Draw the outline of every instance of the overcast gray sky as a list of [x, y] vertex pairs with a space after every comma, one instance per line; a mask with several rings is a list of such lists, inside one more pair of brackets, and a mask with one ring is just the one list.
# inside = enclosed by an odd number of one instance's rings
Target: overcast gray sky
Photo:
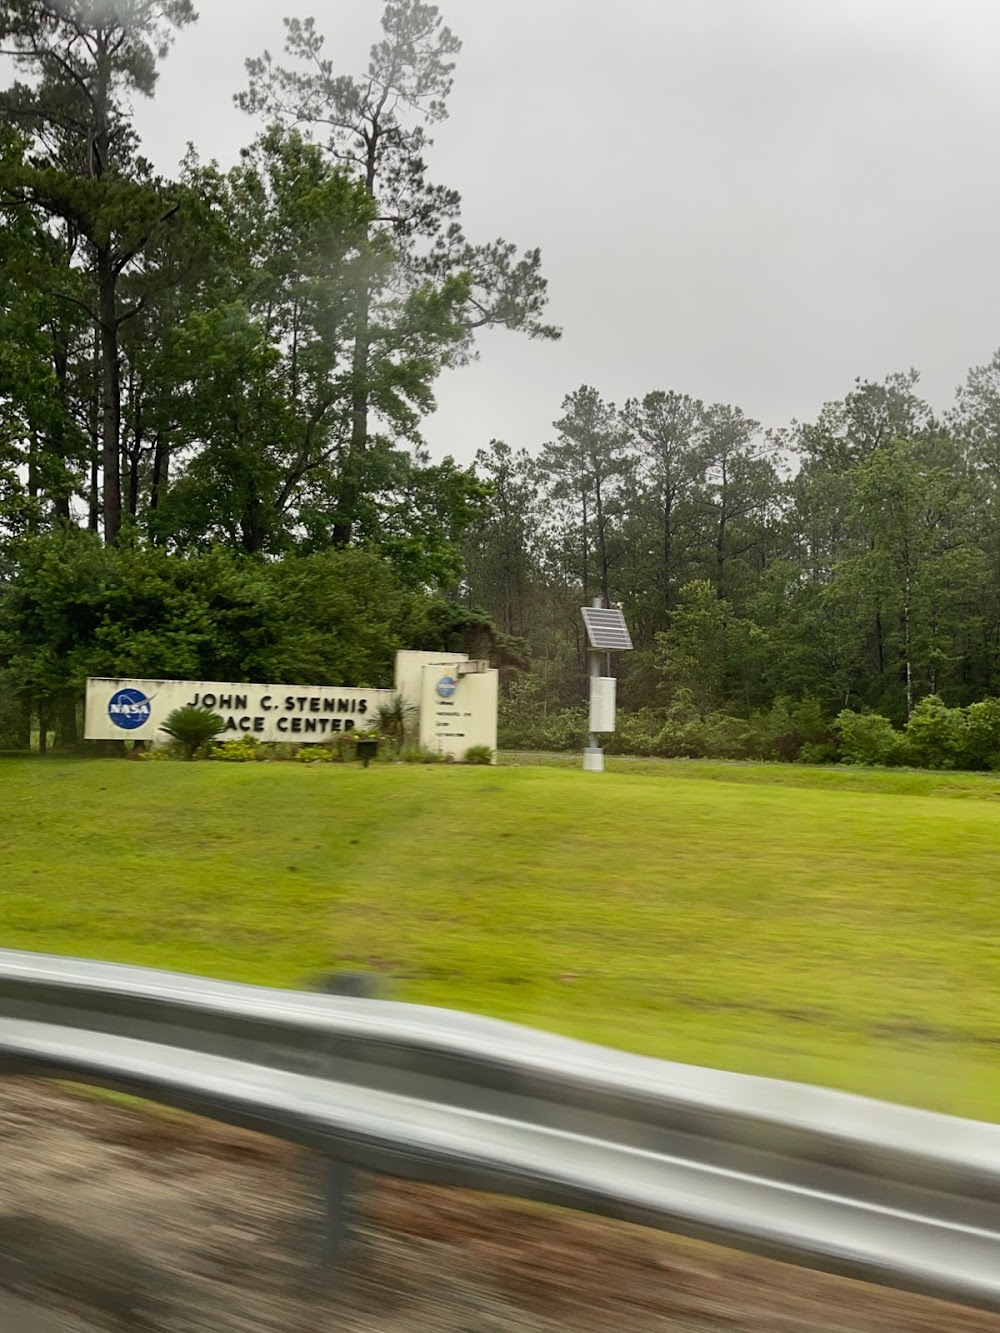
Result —
[[[442, 15], [463, 41], [449, 121], [438, 129], [431, 159], [433, 178], [461, 190], [469, 237], [541, 245], [551, 293], [550, 318], [565, 330], [556, 346], [497, 332], [481, 340], [482, 362], [444, 377], [425, 435], [434, 453], [468, 459], [494, 436], [536, 450], [548, 437], [564, 396], [585, 381], [617, 401], [661, 387], [738, 405], [768, 426], [811, 417], [825, 400], [844, 395], [857, 375], [872, 379], [916, 364], [931, 403], [944, 408], [970, 365], [986, 362], [1000, 342], [1000, 78], [1000, 0], [441, 0]], [[246, 57], [282, 47], [282, 14], [315, 15], [339, 69], [360, 74], [377, 33], [382, 0], [197, 0], [201, 21], [182, 35], [166, 64], [155, 101], [137, 108], [148, 154], [165, 170], [175, 168], [188, 140], [226, 164], [255, 133], [255, 124], [232, 107]]]

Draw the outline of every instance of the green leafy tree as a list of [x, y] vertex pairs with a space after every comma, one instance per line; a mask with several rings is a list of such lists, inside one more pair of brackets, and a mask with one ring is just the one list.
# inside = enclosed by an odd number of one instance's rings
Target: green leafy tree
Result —
[[702, 715], [722, 709], [734, 695], [745, 707], [751, 699], [750, 686], [758, 653], [763, 646], [758, 631], [752, 622], [735, 614], [731, 604], [719, 597], [716, 588], [706, 579], [687, 584], [682, 590], [669, 629], [657, 637], [659, 664], [668, 699], [680, 693], [693, 700]]
[[867, 597], [860, 602], [852, 580], [839, 577], [854, 561], [871, 553], [873, 538], [857, 512], [852, 474], [897, 439], [919, 439], [934, 426], [929, 408], [917, 393], [919, 377], [915, 370], [890, 375], [882, 382], [857, 380], [854, 389], [841, 400], [827, 403], [814, 423], [793, 423], [787, 443], [798, 456], [799, 466], [790, 488], [792, 502], [787, 521], [799, 561], [813, 590], [814, 599], [826, 592], [827, 637], [836, 640], [835, 654], [842, 698], [855, 696], [881, 706], [893, 672], [888, 642], [892, 629], [879, 599]]
[[[75, 247], [71, 237], [43, 225], [37, 214], [23, 205], [0, 206], [0, 261], [5, 276], [0, 301], [0, 466], [3, 470], [0, 498], [0, 532], [35, 530], [54, 522], [70, 523], [73, 497], [80, 491], [92, 445], [79, 403], [94, 387], [86, 370], [81, 385], [80, 358], [89, 363], [94, 334], [75, 298], [86, 293], [85, 277], [74, 267]], [[21, 172], [30, 149], [26, 139], [9, 129], [0, 129], [0, 181]]]
[[410, 457], [397, 452], [396, 481], [368, 499], [361, 509], [360, 531], [366, 546], [387, 558], [406, 584], [452, 597], [457, 595], [464, 571], [462, 548], [466, 533], [482, 513], [487, 502], [488, 488], [472, 468], [461, 468], [448, 456], [441, 464], [433, 464], [424, 450]]
[[649, 621], [656, 629], [668, 622], [676, 597], [697, 554], [698, 515], [696, 485], [701, 468], [705, 413], [704, 404], [683, 393], [657, 391], [627, 402], [622, 417], [638, 461], [636, 494], [631, 509], [629, 536], [642, 552], [642, 565], [633, 581], [638, 591], [634, 606], [641, 623]]
[[598, 591], [607, 604], [611, 604], [612, 568], [621, 558], [623, 515], [632, 463], [626, 448], [626, 435], [615, 405], [604, 401], [594, 387], [583, 386], [563, 400], [563, 416], [554, 423], [559, 434], [556, 440], [545, 445], [538, 465], [551, 481], [551, 495], [567, 507], [569, 545], [572, 549], [574, 527], [578, 535], [579, 580], [585, 600]]
[[542, 522], [535, 465], [526, 450], [513, 451], [505, 442], [494, 440], [488, 448], [477, 451], [476, 468], [488, 488], [488, 498], [474, 524], [467, 530], [463, 550], [466, 586], [471, 603], [486, 607], [500, 630], [509, 636], [523, 638], [529, 630], [529, 617], [535, 613], [534, 595], [539, 575], [539, 538]]
[[964, 757], [970, 767], [994, 770], [1000, 769], [1000, 699], [988, 698], [969, 705], [965, 710], [966, 741]]
[[391, 678], [395, 651], [402, 642], [432, 649], [466, 645], [449, 642], [437, 602], [403, 585], [387, 560], [356, 549], [262, 563], [222, 549], [185, 556], [133, 545], [105, 548], [95, 533], [58, 530], [23, 541], [13, 576], [0, 583], [0, 696], [34, 715], [43, 736], [54, 730], [67, 745], [76, 741], [75, 723], [87, 676], [235, 680], [281, 680], [319, 685], [379, 686]]
[[933, 694], [950, 666], [956, 596], [966, 599], [983, 569], [967, 532], [968, 490], [963, 465], [947, 441], [895, 441], [878, 448], [851, 472], [852, 512], [868, 536], [862, 551], [844, 566], [843, 577], [856, 592], [890, 618], [894, 631], [886, 636], [883, 653], [890, 651], [902, 676], [906, 717], [911, 717], [921, 687]]
[[431, 144], [428, 129], [445, 118], [460, 42], [441, 19], [437, 6], [417, 0], [389, 0], [383, 9], [381, 38], [371, 48], [368, 70], [361, 79], [337, 73], [313, 20], [286, 19], [286, 65], [277, 64], [269, 53], [247, 63], [249, 85], [238, 104], [267, 121], [295, 127], [315, 138], [363, 187], [375, 204], [368, 230], [368, 244], [378, 254], [390, 249], [399, 259], [391, 282], [359, 271], [355, 288], [349, 437], [340, 459], [333, 539], [340, 546], [353, 540], [363, 497], [372, 486], [371, 467], [378, 473], [378, 450], [371, 448], [386, 420], [377, 396], [387, 346], [405, 334], [413, 313], [407, 294], [422, 293], [418, 301], [432, 310], [443, 302], [461, 333], [430, 350], [438, 365], [454, 364], [471, 355], [476, 330], [499, 325], [549, 339], [558, 332], [541, 321], [547, 297], [537, 249], [519, 257], [515, 246], [502, 240], [478, 247], [468, 242], [461, 228], [459, 195], [429, 182], [425, 154]]
[[27, 136], [33, 153], [20, 161], [5, 160], [0, 178], [0, 204], [28, 209], [55, 228], [64, 250], [77, 254], [87, 274], [89, 291], [82, 296], [68, 287], [60, 295], [83, 308], [95, 329], [100, 380], [100, 423], [103, 523], [106, 541], [116, 543], [122, 525], [120, 329], [137, 312], [120, 301], [121, 280], [155, 234], [176, 212], [178, 205], [135, 157], [128, 99], [134, 94], [153, 95], [159, 61], [166, 55], [173, 33], [195, 19], [190, 0], [124, 0], [116, 5], [83, 0], [5, 0], [0, 6], [0, 50], [28, 80], [14, 83], [0, 95], [0, 122]]
[[957, 394], [955, 407], [948, 420], [950, 430], [965, 451], [970, 477], [970, 529], [986, 566], [961, 646], [965, 676], [971, 689], [981, 695], [1000, 692], [1000, 526], [995, 519], [1000, 509], [1000, 354], [998, 350], [986, 364], [972, 368]]
[[767, 565], [782, 496], [776, 446], [762, 434], [759, 424], [747, 418], [739, 408], [716, 403], [705, 410], [698, 501], [702, 517], [701, 549], [705, 573], [720, 599], [739, 595], [748, 570], [759, 571]]
[[[353, 430], [353, 349], [358, 281], [390, 283], [396, 257], [381, 237], [373, 244], [368, 233], [374, 205], [366, 190], [299, 135], [272, 130], [226, 175], [189, 159], [185, 184], [210, 205], [223, 255], [207, 304], [192, 310], [167, 337], [161, 380], [175, 385], [167, 396], [178, 416], [171, 491], [159, 500], [152, 526], [157, 539], [188, 547], [218, 540], [254, 555], [294, 549], [317, 551], [333, 542], [343, 469]], [[391, 329], [373, 339], [379, 354], [369, 382], [369, 399], [390, 429], [367, 448], [367, 486], [354, 511], [358, 539], [396, 560], [414, 582], [445, 586], [459, 578], [457, 544], [481, 501], [484, 491], [472, 473], [447, 460], [434, 466], [417, 443], [419, 418], [432, 402], [432, 383], [447, 349], [461, 333], [454, 314], [465, 285], [458, 281], [410, 289], [399, 302]]]
[[948, 708], [938, 696], [927, 695], [917, 703], [907, 723], [905, 731], [910, 761], [929, 768], [958, 768], [967, 755], [969, 737], [966, 717], [963, 708]]
[[873, 713], [860, 713], [853, 710], [842, 710], [835, 720], [835, 729], [839, 738], [842, 760], [847, 763], [865, 765], [891, 765], [901, 763], [906, 756], [906, 741], [904, 735], [895, 729], [890, 721], [882, 715]]

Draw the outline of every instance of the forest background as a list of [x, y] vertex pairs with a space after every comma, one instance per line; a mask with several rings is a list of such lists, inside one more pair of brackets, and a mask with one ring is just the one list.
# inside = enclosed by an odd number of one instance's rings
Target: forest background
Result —
[[143, 156], [132, 112], [136, 97], [151, 97], [174, 34], [196, 20], [189, 0], [10, 0], [0, 5], [0, 48], [14, 74], [0, 98], [0, 749], [78, 744], [81, 691], [88, 675], [382, 684], [397, 645], [488, 654], [503, 671], [502, 743], [520, 749], [571, 749], [583, 742], [586, 663], [579, 609], [597, 595], [625, 610], [637, 648], [621, 661], [619, 751], [647, 755], [893, 763], [982, 768], [1000, 766], [1000, 529], [1000, 355], [970, 371], [950, 410], [937, 415], [922, 398], [916, 370], [856, 383], [809, 422], [763, 426], [733, 404], [702, 403], [679, 387], [636, 386], [636, 397], [615, 405], [589, 384], [569, 392], [541, 450], [495, 440], [467, 467], [431, 458], [420, 437], [440, 375], [476, 356], [476, 333], [498, 326], [537, 340], [554, 339], [539, 251], [465, 236], [458, 193], [433, 181], [428, 165], [434, 126], [444, 120], [460, 43], [432, 4], [389, 0], [367, 70], [355, 77], [336, 68], [313, 21], [288, 20], [284, 55], [250, 59], [238, 102], [247, 114], [248, 145], [229, 171], [189, 150], [175, 177], [162, 177]]

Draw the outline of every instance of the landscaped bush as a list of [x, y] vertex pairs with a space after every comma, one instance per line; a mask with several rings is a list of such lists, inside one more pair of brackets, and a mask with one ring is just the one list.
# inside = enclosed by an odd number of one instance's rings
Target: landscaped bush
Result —
[[[325, 742], [322, 748], [328, 751], [334, 761], [343, 763], [356, 761], [359, 732], [353, 731], [333, 736]], [[362, 734], [363, 739], [382, 741], [377, 732], [367, 732]]]
[[131, 761], [142, 762], [169, 762], [182, 757], [179, 747], [176, 742], [166, 744], [158, 744], [142, 748], [135, 747], [129, 757]]
[[267, 758], [267, 747], [252, 736], [242, 736], [218, 744], [213, 747], [208, 757], [214, 761], [236, 763], [259, 762]]
[[338, 756], [324, 745], [307, 745], [300, 748], [295, 756], [295, 762], [308, 765], [337, 762]]

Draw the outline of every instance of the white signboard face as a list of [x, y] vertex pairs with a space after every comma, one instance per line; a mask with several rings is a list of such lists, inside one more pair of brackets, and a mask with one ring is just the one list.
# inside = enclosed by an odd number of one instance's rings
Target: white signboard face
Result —
[[437, 666], [443, 668], [441, 675], [456, 671], [458, 663], [468, 661], [467, 655], [456, 653], [432, 653], [408, 650], [403, 650], [396, 653], [395, 679], [397, 692], [405, 697], [409, 704], [419, 709], [422, 699], [424, 667]]
[[92, 678], [87, 682], [85, 739], [163, 741], [168, 738], [159, 728], [173, 710], [190, 704], [220, 714], [226, 726], [219, 740], [251, 735], [261, 742], [321, 743], [342, 734], [370, 729], [379, 704], [392, 698], [393, 690], [366, 690], [342, 687]]
[[498, 672], [494, 670], [479, 674], [464, 674], [464, 661], [447, 664], [429, 664], [424, 667], [420, 706], [420, 740], [424, 746], [461, 760], [471, 747], [484, 746], [495, 752], [497, 746]]

